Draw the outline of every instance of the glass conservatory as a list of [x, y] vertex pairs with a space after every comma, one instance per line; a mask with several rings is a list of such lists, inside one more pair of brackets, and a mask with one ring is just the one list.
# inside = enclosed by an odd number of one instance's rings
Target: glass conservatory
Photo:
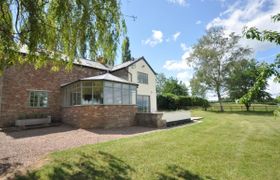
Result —
[[63, 106], [65, 107], [81, 105], [103, 105], [101, 104], [108, 105], [136, 105], [136, 94], [137, 84], [130, 82], [107, 73], [103, 75], [80, 79], [77, 81], [68, 84], [62, 85], [63, 101]]

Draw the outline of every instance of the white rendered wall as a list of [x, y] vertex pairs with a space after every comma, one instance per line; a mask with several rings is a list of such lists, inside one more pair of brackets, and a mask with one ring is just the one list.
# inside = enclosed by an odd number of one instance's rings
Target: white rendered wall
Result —
[[[157, 110], [156, 88], [156, 76], [144, 60], [139, 60], [139, 61], [132, 65], [128, 68], [129, 73], [131, 73], [131, 78], [132, 82], [140, 84], [139, 85], [137, 89], [137, 94], [140, 95], [146, 95], [150, 96], [150, 100], [151, 112], [156, 112]], [[142, 72], [148, 74], [148, 84], [144, 84], [138, 83], [137, 76], [137, 72]]]

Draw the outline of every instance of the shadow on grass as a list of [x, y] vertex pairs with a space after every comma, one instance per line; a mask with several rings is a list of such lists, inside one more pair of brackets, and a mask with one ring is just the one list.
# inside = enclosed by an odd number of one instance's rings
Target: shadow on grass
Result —
[[25, 175], [16, 175], [15, 179], [22, 180], [45, 179], [58, 180], [62, 179], [73, 180], [78, 179], [76, 180], [85, 179], [114, 179], [125, 180], [130, 179], [130, 173], [134, 171], [130, 166], [121, 160], [107, 153], [101, 152], [93, 152], [89, 153], [72, 154], [74, 156], [64, 157], [63, 159], [55, 160], [54, 162], [42, 167], [38, 170], [33, 171], [29, 172]]
[[214, 179], [208, 176], [207, 176], [204, 178], [185, 169], [179, 166], [175, 165], [169, 165], [168, 167], [167, 165], [166, 171], [163, 173], [157, 173], [158, 175], [158, 179], [161, 180], [175, 180], [179, 179], [194, 180], [206, 180], [206, 179], [210, 180], [214, 180]]

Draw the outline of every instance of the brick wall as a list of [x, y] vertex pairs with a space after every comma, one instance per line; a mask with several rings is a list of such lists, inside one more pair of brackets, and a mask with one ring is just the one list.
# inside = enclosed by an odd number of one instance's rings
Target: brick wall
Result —
[[[1, 113], [2, 115], [1, 111], [2, 99], [2, 90], [3, 82], [2, 84], [3, 80], [3, 76], [0, 76], [0, 120], [1, 122]], [[0, 123], [0, 124], [1, 124], [2, 123]], [[0, 125], [0, 127], [1, 127], [1, 126]]]
[[[51, 115], [54, 121], [59, 121], [61, 118], [61, 91], [60, 84], [66, 83], [74, 81], [80, 78], [88, 77], [98, 75], [103, 71], [81, 66], [74, 65], [71, 72], [66, 72], [62, 70], [55, 73], [50, 71], [48, 67], [36, 70], [30, 65], [23, 65], [21, 66], [14, 66], [4, 71], [3, 77], [2, 78], [3, 82], [2, 93], [2, 100], [0, 116], [0, 127], [6, 126], [13, 125], [15, 120], [20, 116], [28, 115], [33, 114], [44, 114]], [[28, 106], [28, 100], [29, 90], [44, 90], [48, 91], [48, 108], [32, 108]]]
[[137, 124], [138, 125], [148, 127], [152, 127], [161, 128], [166, 127], [166, 120], [162, 119], [163, 115], [163, 113], [149, 113], [141, 112], [137, 112], [135, 116], [135, 120]]
[[119, 77], [124, 79], [128, 81], [131, 81], [131, 76], [126, 68], [121, 69], [116, 71], [111, 72], [112, 74]]
[[80, 106], [68, 107], [64, 107], [62, 111], [62, 121], [73, 126], [81, 128], [105, 128], [122, 127], [126, 127], [131, 126], [136, 124], [135, 121], [135, 116], [137, 109], [136, 105], [95, 105], [93, 106]]

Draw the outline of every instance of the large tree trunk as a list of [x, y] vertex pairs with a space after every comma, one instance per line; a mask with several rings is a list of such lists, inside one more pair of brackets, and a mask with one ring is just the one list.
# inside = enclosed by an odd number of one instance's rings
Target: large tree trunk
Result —
[[220, 107], [220, 111], [223, 112], [224, 112], [224, 109], [222, 104], [221, 95], [219, 90], [217, 90], [218, 102], [219, 100]]

